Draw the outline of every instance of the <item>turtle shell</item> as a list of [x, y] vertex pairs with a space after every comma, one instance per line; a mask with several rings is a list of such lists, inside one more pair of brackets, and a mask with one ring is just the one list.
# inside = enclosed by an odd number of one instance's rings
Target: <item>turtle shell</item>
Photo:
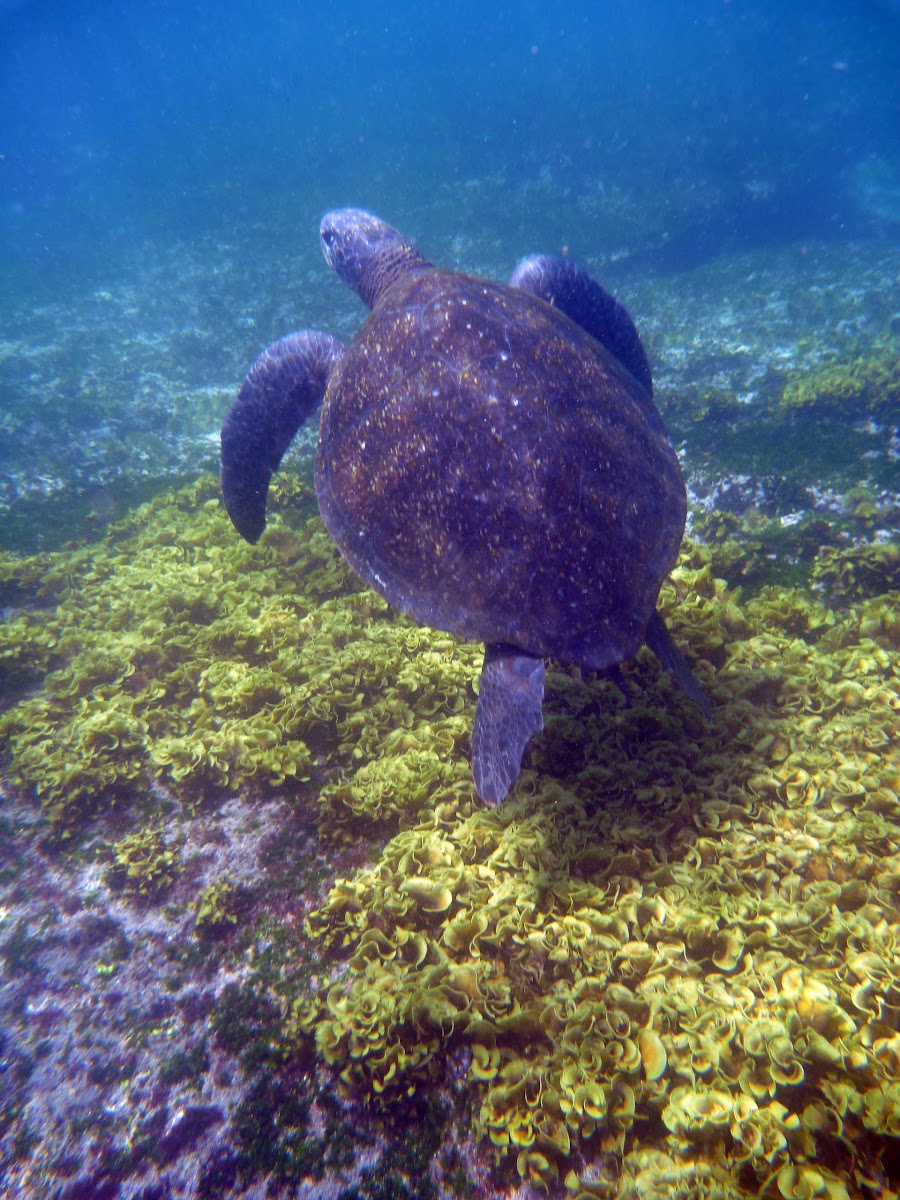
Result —
[[650, 395], [596, 340], [549, 304], [527, 293], [463, 274], [427, 268], [408, 272], [386, 291], [331, 376], [323, 404], [316, 469], [317, 490], [323, 520], [348, 563], [393, 605], [425, 624], [485, 643], [506, 643], [525, 651], [601, 671], [631, 657], [641, 645], [662, 581], [675, 562], [685, 524], [686, 496], [677, 458]]

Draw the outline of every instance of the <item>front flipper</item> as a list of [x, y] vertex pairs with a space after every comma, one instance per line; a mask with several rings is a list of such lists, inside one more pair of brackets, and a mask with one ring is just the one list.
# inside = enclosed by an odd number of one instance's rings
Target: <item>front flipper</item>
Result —
[[531, 293], [557, 308], [603, 345], [632, 375], [651, 397], [653, 393], [652, 377], [648, 360], [635, 325], [626, 309], [584, 270], [565, 259], [547, 255], [526, 258], [516, 268], [509, 281], [510, 286]]
[[473, 773], [479, 798], [490, 806], [500, 803], [519, 776], [524, 748], [530, 737], [543, 728], [542, 707], [545, 667], [541, 658], [525, 654], [508, 645], [486, 645], [472, 740]]
[[227, 417], [221, 433], [221, 484], [225, 506], [236, 529], [248, 542], [255, 543], [265, 528], [266, 499], [270, 480], [293, 437], [322, 399], [331, 373], [343, 352], [343, 345], [331, 335], [315, 331], [304, 331], [286, 336], [268, 347], [253, 364]]
[[669, 671], [683, 692], [698, 705], [708, 721], [713, 722], [713, 711], [709, 700], [696, 680], [687, 661], [675, 644], [659, 612], [654, 612], [646, 628], [645, 643], [657, 657], [665, 669]]

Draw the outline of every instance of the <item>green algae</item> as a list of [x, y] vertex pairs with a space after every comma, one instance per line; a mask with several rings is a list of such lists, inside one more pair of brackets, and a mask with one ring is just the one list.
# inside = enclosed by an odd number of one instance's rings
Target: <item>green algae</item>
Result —
[[248, 897], [245, 890], [238, 884], [226, 879], [218, 879], [209, 884], [199, 895], [195, 903], [195, 929], [200, 937], [213, 938], [219, 936], [238, 924], [248, 907]]
[[[467, 759], [480, 650], [404, 621], [348, 574], [311, 510], [310, 492], [287, 481], [274, 495], [272, 528], [253, 549], [236, 540], [207, 481], [158, 500], [110, 529], [99, 544], [10, 566], [33, 694], [15, 697], [1, 719], [11, 778], [38, 795], [51, 828], [78, 835], [92, 810], [114, 804], [157, 817], [110, 849], [138, 890], [174, 877], [173, 840], [159, 828], [160, 790], [193, 805], [245, 786], [314, 798], [323, 842], [358, 847], [371, 861], [338, 881], [307, 924], [319, 968], [309, 970], [310, 946], [288, 928], [249, 963], [256, 987], [223, 992], [213, 1017], [213, 1039], [260, 1079], [241, 1115], [240, 1177], [264, 1170], [291, 1184], [315, 1174], [325, 1146], [309, 1132], [307, 1088], [290, 1089], [280, 1068], [324, 1063], [344, 1096], [389, 1118], [442, 1086], [449, 1054], [467, 1053], [479, 1135], [503, 1162], [539, 1186], [563, 1180], [574, 1195], [614, 1195], [583, 1164], [603, 1157], [622, 1164], [620, 1195], [689, 1194], [707, 1182], [723, 1195], [752, 1196], [774, 1178], [779, 1189], [819, 1187], [804, 1169], [814, 1156], [826, 1161], [819, 1195], [864, 1168], [851, 1149], [858, 1136], [895, 1137], [890, 1077], [900, 1059], [894, 963], [900, 923], [895, 897], [900, 871], [899, 777], [890, 753], [896, 737], [900, 621], [891, 550], [879, 550], [875, 574], [851, 558], [856, 583], [833, 586], [834, 557], [811, 525], [789, 536], [823, 589], [817, 595], [742, 574], [734, 520], [707, 521], [708, 546], [689, 542], [661, 600], [664, 614], [716, 703], [717, 726], [710, 731], [646, 653], [624, 669], [628, 704], [607, 684], [549, 663], [545, 733], [534, 739], [519, 788], [498, 811], [477, 804]], [[249, 947], [261, 930], [243, 919], [238, 880], [217, 880], [195, 899], [195, 933], [234, 928]], [[777, 531], [756, 522], [757, 559], [767, 561]]]
[[[45, 670], [41, 692], [9, 709], [0, 720], [0, 731], [10, 747], [13, 781], [36, 789], [52, 822], [74, 823], [85, 809], [135, 796], [163, 778], [171, 787], [234, 788], [257, 778], [275, 784], [307, 775], [312, 759], [303, 734], [311, 740], [328, 724], [302, 707], [302, 684], [325, 706], [311, 680], [320, 673], [327, 689], [326, 660], [340, 680], [335, 640], [323, 611], [314, 614], [324, 649], [320, 660], [288, 653], [301, 635], [306, 606], [284, 592], [282, 571], [297, 570], [312, 600], [345, 593], [353, 584], [319, 528], [304, 543], [291, 529], [276, 527], [258, 554], [236, 544], [219, 545], [226, 527], [210, 479], [170, 500], [160, 499], [110, 530], [100, 545], [30, 563], [17, 577], [21, 600], [57, 598], [56, 607], [26, 610], [5, 630], [7, 670], [34, 679]], [[289, 483], [282, 497], [297, 499]], [[246, 576], [253, 572], [255, 587], [246, 588]], [[333, 748], [316, 744], [321, 755]]]
[[804, 371], [788, 377], [780, 398], [780, 410], [837, 418], [844, 421], [865, 416], [886, 416], [900, 410], [900, 356], [887, 350], [877, 355], [862, 355], [831, 360], [812, 371]]
[[272, 1053], [272, 1046], [277, 1040], [279, 1028], [279, 1011], [270, 998], [249, 984], [228, 983], [223, 990], [211, 1018], [212, 1031], [217, 1044], [228, 1053], [243, 1058], [244, 1065], [254, 1065]]
[[[840, 1069], [861, 1089], [858, 1112], [883, 1132], [879, 1057], [870, 1053], [875, 1026], [859, 1016], [857, 993], [842, 983], [841, 959], [866, 973], [844, 931], [864, 911], [863, 937], [888, 957], [899, 919], [892, 893], [900, 841], [896, 770], [891, 767], [899, 644], [892, 628], [870, 626], [858, 642], [859, 612], [836, 614], [803, 593], [769, 587], [741, 606], [689, 547], [663, 599], [665, 613], [696, 657], [719, 668], [706, 678], [726, 728], [704, 735], [686, 711], [671, 715], [656, 672], [643, 656], [628, 674], [641, 680], [645, 700], [598, 709], [574, 673], [548, 672], [547, 732], [538, 739], [516, 795], [497, 812], [480, 811], [463, 788], [394, 836], [373, 868], [337, 882], [325, 907], [311, 918], [310, 932], [347, 959], [332, 986], [294, 1005], [298, 1030], [314, 1031], [319, 1054], [336, 1069], [344, 1093], [388, 1109], [434, 1083], [451, 1046], [471, 1047], [471, 1081], [484, 1092], [477, 1128], [527, 1179], [551, 1187], [575, 1154], [616, 1152], [630, 1158], [644, 1187], [657, 1168], [644, 1157], [655, 1136], [660, 1146], [659, 1180], [683, 1181], [686, 1196], [705, 1178], [733, 1196], [754, 1194], [774, 1172], [784, 1186], [813, 1186], [802, 1162], [819, 1153], [855, 1170], [833, 1129], [830, 1082]], [[582, 752], [572, 759], [546, 753], [568, 725]], [[569, 1190], [586, 1195], [611, 1194], [572, 1174]], [[839, 1174], [824, 1169], [820, 1193], [838, 1195]], [[838, 896], [838, 915], [825, 922], [832, 893]], [[756, 1035], [768, 1021], [769, 1043]], [[852, 1119], [841, 1136], [856, 1136]]]
[[[316, 517], [290, 526], [277, 513], [303, 506], [310, 493], [289, 480], [274, 492], [275, 521], [258, 547], [250, 548], [232, 536], [210, 479], [169, 499], [161, 498], [110, 530], [100, 545], [30, 563], [33, 599], [57, 598], [56, 607], [28, 611], [7, 630], [10, 662], [27, 661], [29, 680], [45, 671], [42, 689], [0, 716], [0, 731], [10, 747], [12, 781], [37, 790], [49, 820], [63, 827], [77, 822], [85, 810], [148, 794], [156, 782], [193, 798], [256, 783], [269, 787], [300, 786], [330, 770], [351, 772], [365, 767], [383, 741], [393, 738], [397, 757], [416, 745], [416, 735], [404, 736], [424, 715], [441, 751], [461, 745], [468, 732], [462, 712], [471, 702], [469, 686], [476, 649], [457, 646], [447, 635], [431, 640], [366, 591], [342, 563]], [[354, 812], [353, 784], [329, 794], [337, 821]], [[408, 808], [412, 800], [382, 772], [381, 792], [386, 813], [393, 802]], [[443, 770], [431, 750], [434, 774]]]
[[106, 873], [111, 887], [136, 896], [157, 896], [170, 887], [182, 868], [178, 848], [168, 841], [160, 829], [148, 826], [115, 842], [111, 848], [112, 862]]
[[275, 1184], [299, 1185], [305, 1180], [321, 1178], [325, 1170], [322, 1139], [309, 1134], [309, 1101], [299, 1095], [296, 1089], [288, 1087], [275, 1076], [263, 1075], [254, 1082], [241, 1104], [234, 1123], [234, 1131], [238, 1152], [238, 1174], [248, 1181], [262, 1177], [270, 1179]]
[[773, 584], [791, 589], [808, 581], [813, 571], [813, 563], [823, 544], [836, 536], [836, 527], [815, 514], [808, 514], [796, 521], [770, 520], [754, 508], [741, 515], [718, 511], [699, 514], [693, 522], [693, 532], [705, 545], [694, 550], [694, 562], [702, 556], [732, 588], [741, 588], [746, 595], [752, 595], [762, 587]]
[[0, 945], [0, 956], [8, 973], [23, 975], [44, 973], [44, 968], [40, 961], [40, 955], [47, 947], [47, 939], [33, 932], [25, 919], [20, 917], [8, 936]]
[[714, 386], [687, 386], [660, 396], [660, 407], [676, 440], [686, 440], [691, 470], [750, 475], [765, 481], [769, 491], [781, 493], [781, 507], [805, 507], [792, 501], [790, 495], [826, 480], [845, 488], [865, 482], [895, 488], [896, 465], [888, 453], [887, 439], [900, 407], [900, 358], [893, 342], [827, 359], [817, 367], [779, 375], [774, 371], [760, 381], [758, 392], [745, 402], [732, 391]]
[[292, 1053], [296, 1061], [296, 1047], [286, 1044], [280, 1009], [266, 988], [258, 983], [226, 984], [211, 1017], [212, 1038], [218, 1047], [239, 1059], [240, 1070], [251, 1083], [236, 1111], [233, 1124], [236, 1147], [236, 1174], [248, 1182], [266, 1176], [271, 1182], [296, 1186], [307, 1180], [322, 1179], [331, 1150], [328, 1138], [311, 1130], [310, 1109], [315, 1089], [304, 1080], [299, 1087], [296, 1077], [287, 1078], [279, 1070]]
[[827, 596], [831, 603], [845, 603], [849, 600], [869, 599], [900, 590], [900, 547], [895, 543], [875, 543], [842, 548], [826, 547], [817, 555], [812, 572], [813, 580]]
[[863, 489], [845, 498], [849, 514], [829, 521], [814, 513], [787, 520], [771, 520], [753, 508], [741, 514], [717, 511], [698, 513], [692, 523], [692, 532], [700, 541], [684, 551], [693, 566], [706, 566], [733, 588], [740, 588], [743, 596], [750, 597], [766, 587], [779, 587], [784, 595], [796, 597], [800, 588], [808, 587], [835, 608], [900, 589], [900, 552], [896, 542], [869, 540], [881, 513]]
[[28, 497], [16, 500], [4, 509], [0, 523], [0, 553], [36, 555], [64, 550], [67, 544], [82, 542], [87, 532], [98, 538], [109, 525], [171, 486], [169, 480], [146, 481], [122, 479], [70, 488], [49, 497]]

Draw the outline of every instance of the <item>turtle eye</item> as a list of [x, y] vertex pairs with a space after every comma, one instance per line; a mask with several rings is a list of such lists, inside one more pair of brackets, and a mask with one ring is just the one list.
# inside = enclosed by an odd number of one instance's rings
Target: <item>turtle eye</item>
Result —
[[336, 232], [332, 229], [328, 229], [322, 232], [321, 236], [326, 245], [330, 246], [333, 245], [336, 239]]

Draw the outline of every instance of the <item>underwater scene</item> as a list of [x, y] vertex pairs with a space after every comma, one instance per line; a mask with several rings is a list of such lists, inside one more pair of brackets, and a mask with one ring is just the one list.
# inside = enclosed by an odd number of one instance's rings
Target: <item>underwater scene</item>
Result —
[[344, 3], [0, 2], [0, 1195], [31, 1200], [451, 1200], [880, 1200], [900, 1193], [900, 3], [871, 0], [660, 0]]

